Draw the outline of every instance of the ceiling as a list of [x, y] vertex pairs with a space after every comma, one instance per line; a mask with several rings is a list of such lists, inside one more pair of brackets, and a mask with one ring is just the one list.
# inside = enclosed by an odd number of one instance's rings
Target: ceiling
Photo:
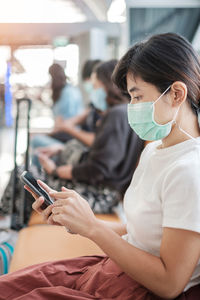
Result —
[[99, 27], [103, 28], [108, 32], [118, 33], [118, 24], [115, 24], [107, 22], [107, 12], [113, 0], [0, 0], [1, 9], [0, 12], [0, 45], [10, 45], [14, 47], [17, 47], [21, 45], [42, 45], [51, 44], [53, 39], [58, 36], [65, 36], [70, 38], [90, 29], [94, 27]]

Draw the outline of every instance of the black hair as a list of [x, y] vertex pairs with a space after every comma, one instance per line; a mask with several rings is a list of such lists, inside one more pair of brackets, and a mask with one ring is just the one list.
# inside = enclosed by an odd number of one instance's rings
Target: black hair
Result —
[[174, 33], [167, 33], [152, 36], [146, 41], [136, 44], [131, 48], [128, 51], [121, 59], [116, 67], [112, 78], [115, 83], [121, 90], [126, 91], [127, 87], [126, 77], [129, 72], [133, 74], [133, 76], [142, 78], [146, 82], [150, 83], [156, 86], [158, 90], [162, 93], [175, 81], [181, 81], [185, 83], [188, 89], [187, 100], [196, 114], [200, 107], [200, 62], [198, 54], [195, 51], [190, 43], [183, 37]]
[[94, 68], [93, 72], [96, 73], [97, 79], [101, 81], [102, 82], [107, 93], [107, 102], [109, 105], [110, 106], [116, 105], [116, 104], [128, 102], [128, 98], [124, 96], [118, 87], [113, 83], [112, 79], [112, 75], [114, 70], [116, 66], [118, 61], [114, 59], [99, 64]]
[[89, 79], [92, 73], [95, 66], [101, 62], [101, 60], [97, 59], [95, 60], [87, 60], [83, 66], [82, 71], [82, 80], [86, 80]]

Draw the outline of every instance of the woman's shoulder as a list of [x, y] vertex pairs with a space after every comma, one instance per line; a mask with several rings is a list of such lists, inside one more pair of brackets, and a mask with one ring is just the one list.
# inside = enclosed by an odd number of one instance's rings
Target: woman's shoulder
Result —
[[80, 93], [80, 90], [78, 86], [75, 86], [69, 83], [67, 83], [63, 89], [63, 91], [62, 89], [63, 93], [77, 93], [75, 94]]
[[127, 115], [127, 103], [121, 103], [123, 104], [118, 104], [109, 108], [108, 110], [108, 114], [112, 114], [113, 115], [118, 114], [122, 114], [126, 113]]
[[109, 120], [113, 122], [113, 124], [116, 120], [119, 124], [120, 122], [127, 123], [128, 125], [127, 108], [127, 104], [120, 104], [113, 106], [109, 108], [104, 116], [104, 119], [108, 121]]
[[82, 98], [80, 90], [77, 86], [74, 86], [70, 84], [66, 84], [66, 85], [63, 89], [61, 94], [61, 98], [66, 99], [71, 99], [71, 100], [75, 98], [78, 99], [82, 100]]
[[142, 153], [143, 156], [147, 156], [154, 152], [154, 151], [161, 143], [160, 139], [159, 141], [155, 141], [151, 142], [149, 141], [145, 141], [145, 145], [144, 149]]
[[174, 161], [173, 168], [171, 169], [180, 171], [183, 173], [187, 176], [192, 176], [197, 172], [198, 172], [200, 176], [200, 146], [189, 149], [188, 150], [188, 151], [184, 153]]
[[183, 187], [184, 187], [184, 189], [196, 188], [198, 191], [200, 186], [199, 184], [200, 172], [200, 147], [195, 147], [189, 149], [185, 152], [177, 156], [173, 160], [169, 161], [168, 165], [165, 169], [163, 173], [165, 178], [164, 183], [164, 187], [165, 185], [167, 189], [172, 183], [172, 181], [175, 182], [175, 183], [178, 190], [178, 186]]

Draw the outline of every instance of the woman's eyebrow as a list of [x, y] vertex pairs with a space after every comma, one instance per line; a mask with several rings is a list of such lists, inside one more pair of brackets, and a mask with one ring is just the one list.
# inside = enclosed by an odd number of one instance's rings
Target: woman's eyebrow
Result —
[[129, 89], [129, 93], [136, 91], [139, 91], [140, 89], [136, 87], [133, 87]]

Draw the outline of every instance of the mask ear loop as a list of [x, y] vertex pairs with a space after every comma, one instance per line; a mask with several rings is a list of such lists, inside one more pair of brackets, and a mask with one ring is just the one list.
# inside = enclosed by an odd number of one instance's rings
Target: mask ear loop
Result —
[[198, 143], [199, 142], [195, 139], [197, 138], [192, 137], [191, 135], [181, 128], [179, 124], [175, 121], [175, 123], [179, 130], [189, 137], [193, 140]]
[[[193, 140], [197, 143], [199, 143], [196, 138], [192, 137], [192, 136], [180, 127], [180, 125], [176, 122], [176, 118], [179, 111], [180, 107], [179, 107], [176, 112], [174, 116], [172, 121], [171, 122], [175, 124], [181, 132], [182, 132]], [[162, 96], [171, 88], [171, 84], [159, 97], [154, 103], [153, 101], [153, 105], [158, 101], [159, 101]], [[198, 114], [198, 122], [200, 128], [200, 109], [197, 114]]]
[[171, 88], [171, 84], [158, 98], [157, 100], [153, 102], [153, 105], [160, 100], [160, 98]]
[[[180, 106], [177, 110], [173, 119], [174, 123], [178, 128], [181, 132], [182, 132], [187, 136], [193, 140], [197, 143], [199, 143], [199, 141], [197, 141], [197, 139], [192, 136], [183, 129], [182, 129], [178, 123], [176, 122], [176, 118], [179, 110], [180, 108]], [[197, 113], [198, 117], [198, 122], [200, 128], [200, 109]]]
[[169, 86], [168, 87], [156, 100], [152, 103], [153, 111], [153, 117], [154, 119], [155, 109], [155, 103], [159, 101], [164, 94], [171, 88], [171, 85]]
[[[184, 133], [185, 135], [189, 137], [197, 143], [199, 143], [199, 141], [197, 141], [197, 139], [192, 136], [183, 129], [180, 127], [180, 126], [176, 121], [176, 120], [174, 121], [176, 122], [174, 122], [180, 131]], [[200, 110], [198, 113], [198, 122], [200, 125]], [[175, 113], [175, 118], [176, 118], [177, 114], [180, 108], [179, 106], [179, 109], [178, 108], [176, 115]]]

